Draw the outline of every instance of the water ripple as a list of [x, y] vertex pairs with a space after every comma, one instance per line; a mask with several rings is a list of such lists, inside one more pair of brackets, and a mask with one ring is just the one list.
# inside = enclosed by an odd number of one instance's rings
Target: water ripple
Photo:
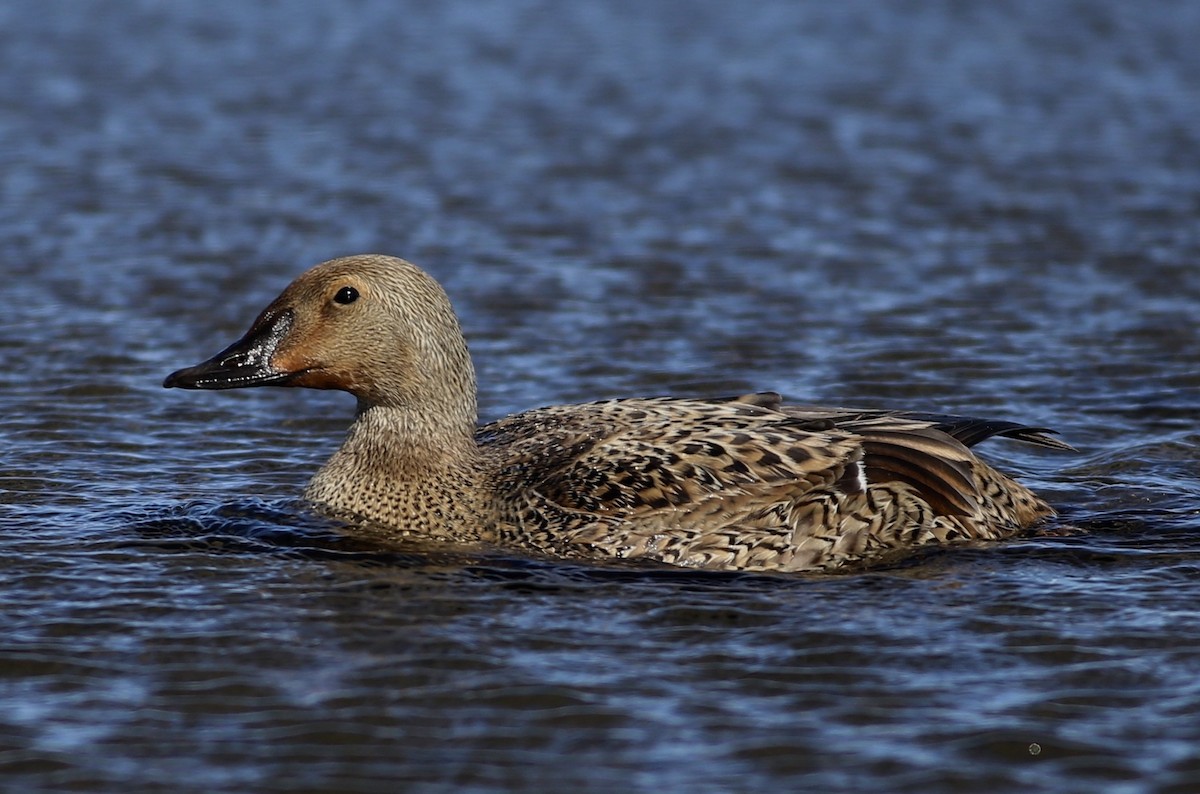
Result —
[[[1002, 3], [990, 6], [676, 2], [357, 4], [129, 3], [100, 9], [21, 0], [0, 6], [0, 248], [6, 303], [0, 326], [1, 699], [0, 768], [12, 789], [225, 791], [580, 790], [1190, 791], [1200, 787], [1197, 489], [1198, 187], [1196, 5]], [[382, 543], [312, 514], [298, 501], [305, 479], [338, 444], [354, 406], [347, 396], [276, 389], [205, 396], [162, 391], [163, 375], [226, 346], [301, 265], [365, 249], [405, 254], [445, 282], [471, 341], [485, 418], [538, 405], [635, 393], [722, 394], [773, 388], [800, 400], [980, 413], [1056, 427], [1081, 451], [1074, 457], [990, 442], [984, 453], [1047, 495], [1062, 515], [1048, 530], [1008, 542], [926, 550], [861, 574], [803, 577], [693, 572], [651, 566], [567, 564], [488, 550]]]

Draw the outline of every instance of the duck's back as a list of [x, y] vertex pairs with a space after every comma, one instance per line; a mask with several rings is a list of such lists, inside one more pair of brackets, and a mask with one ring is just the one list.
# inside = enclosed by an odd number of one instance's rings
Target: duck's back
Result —
[[480, 428], [477, 439], [495, 483], [499, 530], [504, 540], [558, 555], [642, 557], [693, 567], [754, 570], [828, 570], [898, 548], [954, 539], [1005, 537], [1053, 512], [1030, 491], [978, 460], [966, 445], [1001, 433], [1048, 446], [1064, 446], [1035, 429], [1013, 424], [934, 415], [786, 406], [772, 393], [718, 400], [632, 399], [544, 408], [510, 417]]

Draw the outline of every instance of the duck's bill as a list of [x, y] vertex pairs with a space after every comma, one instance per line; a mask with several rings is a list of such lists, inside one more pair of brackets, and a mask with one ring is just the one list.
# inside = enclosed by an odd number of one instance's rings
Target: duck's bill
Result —
[[276, 314], [264, 313], [245, 336], [207, 361], [172, 373], [163, 381], [164, 388], [178, 388], [216, 390], [271, 385], [284, 385], [297, 374], [280, 371], [272, 367], [271, 360], [280, 342], [292, 326], [294, 315], [289, 309]]

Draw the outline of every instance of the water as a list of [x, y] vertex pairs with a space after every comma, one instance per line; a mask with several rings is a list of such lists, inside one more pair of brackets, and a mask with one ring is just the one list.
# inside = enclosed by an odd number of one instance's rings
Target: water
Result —
[[[76, 4], [41, 0], [0, 6], [0, 439], [0, 771], [7, 791], [863, 791], [1182, 792], [1200, 789], [1200, 564], [1195, 407], [1200, 289], [1200, 54], [1193, 44], [1200, 13], [1193, 3], [819, 3], [613, 2]], [[1057, 427], [1081, 452], [1070, 456], [991, 441], [983, 452], [1046, 495], [1064, 514], [1054, 535], [922, 554], [884, 570], [828, 578], [710, 575], [379, 546], [305, 511], [297, 498], [306, 479], [338, 443], [354, 407], [348, 395], [280, 390], [203, 394], [162, 391], [162, 376], [223, 348], [299, 270], [330, 256], [368, 251], [404, 254], [441, 278], [458, 307], [478, 365], [485, 418], [542, 404], [633, 394], [724, 394], [772, 387], [798, 400], [974, 413]]]

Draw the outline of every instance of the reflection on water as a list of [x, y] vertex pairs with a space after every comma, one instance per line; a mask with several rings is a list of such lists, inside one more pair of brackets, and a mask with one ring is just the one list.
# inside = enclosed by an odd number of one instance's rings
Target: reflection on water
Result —
[[[15, 790], [534, 790], [1191, 790], [1200, 785], [1196, 509], [1197, 200], [1197, 9], [1189, 4], [816, 5], [618, 2], [582, 7], [544, 3], [328, 4], [82, 7], [17, 1], [0, 10], [0, 214], [5, 310], [0, 319], [1, 556], [0, 763]], [[228, 342], [296, 272], [328, 256], [374, 250], [411, 257], [444, 282], [462, 316], [479, 371], [485, 418], [541, 404], [627, 394], [719, 394], [772, 387], [799, 400], [959, 411], [1058, 427], [1082, 453], [1069, 457], [994, 441], [983, 450], [1062, 508], [1059, 531], [1008, 543], [923, 552], [882, 571], [830, 577], [752, 576], [553, 563], [506, 554], [395, 546], [347, 536], [297, 501], [303, 482], [339, 442], [354, 405], [346, 395], [275, 390], [204, 396], [161, 391], [162, 376]]]

